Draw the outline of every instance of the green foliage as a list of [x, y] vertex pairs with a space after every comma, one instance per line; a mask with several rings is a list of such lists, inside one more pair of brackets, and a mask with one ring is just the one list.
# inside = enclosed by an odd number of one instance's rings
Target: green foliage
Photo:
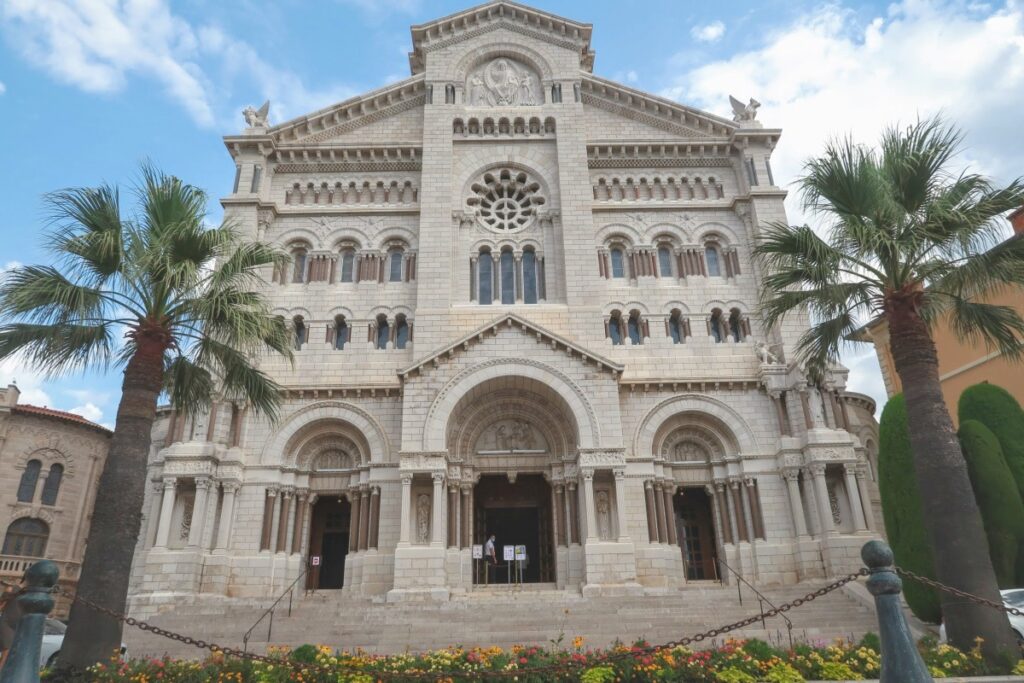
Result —
[[716, 674], [715, 681], [722, 683], [757, 683], [757, 679], [753, 676], [745, 672], [738, 668], [731, 667], [721, 671]]
[[806, 679], [796, 670], [791, 665], [784, 663], [780, 663], [771, 668], [764, 677], [764, 681], [768, 683], [803, 683]]
[[972, 486], [982, 517], [988, 542], [990, 556], [1000, 587], [1007, 588], [1018, 586], [1017, 562], [1020, 550], [1024, 544], [1024, 505], [997, 438], [982, 422], [971, 419], [961, 423], [959, 433], [960, 442], [968, 468]]
[[821, 680], [832, 681], [864, 680], [863, 676], [852, 670], [850, 666], [841, 662], [825, 662], [821, 668]]
[[304, 663], [311, 663], [315, 662], [318, 654], [318, 650], [314, 645], [308, 644], [304, 644], [292, 650], [289, 654], [289, 658], [294, 661]]
[[880, 654], [881, 648], [880, 637], [875, 633], [868, 631], [861, 639], [858, 644], [858, 648], [865, 648], [873, 651]]
[[959, 421], [976, 420], [988, 427], [998, 440], [1007, 464], [1021, 494], [1024, 498], [1024, 410], [1012, 395], [1003, 388], [993, 384], [981, 383], [967, 388], [960, 396], [958, 407]]
[[616, 673], [613, 667], [605, 665], [606, 666], [595, 666], [583, 672], [580, 678], [582, 683], [613, 683], [616, 679]]
[[[897, 394], [890, 399], [883, 410], [880, 422], [879, 451], [878, 457], [879, 481], [883, 515], [888, 540], [898, 565], [925, 576], [934, 577], [934, 561], [924, 524], [921, 501], [913, 466], [905, 402], [902, 394]], [[908, 604], [916, 616], [925, 622], [938, 623], [941, 619], [939, 597], [935, 591], [915, 582], [904, 582], [904, 593]]]

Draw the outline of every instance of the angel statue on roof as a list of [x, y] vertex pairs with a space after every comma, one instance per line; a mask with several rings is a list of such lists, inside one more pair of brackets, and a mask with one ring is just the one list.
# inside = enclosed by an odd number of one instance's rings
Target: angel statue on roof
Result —
[[264, 128], [268, 126], [267, 119], [269, 108], [269, 101], [268, 99], [258, 110], [251, 106], [247, 106], [243, 111], [243, 115], [247, 124], [251, 128]]
[[753, 98], [749, 98], [749, 103], [743, 104], [741, 101], [730, 95], [729, 98], [734, 114], [733, 121], [740, 122], [754, 121], [756, 118], [756, 113], [761, 104]]

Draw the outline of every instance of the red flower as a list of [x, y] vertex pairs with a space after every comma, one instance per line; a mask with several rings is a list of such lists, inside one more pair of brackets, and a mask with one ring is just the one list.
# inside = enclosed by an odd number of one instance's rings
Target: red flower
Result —
[[526, 664], [528, 663], [528, 659], [525, 657], [520, 657], [519, 662], [521, 664]]

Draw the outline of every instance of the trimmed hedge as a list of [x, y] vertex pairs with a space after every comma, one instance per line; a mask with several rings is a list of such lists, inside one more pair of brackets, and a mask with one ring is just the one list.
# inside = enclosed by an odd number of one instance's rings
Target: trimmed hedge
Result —
[[969, 420], [976, 420], [988, 427], [998, 440], [1003, 452], [1008, 467], [1016, 483], [1020, 495], [1024, 498], [1024, 410], [1012, 395], [1004, 389], [994, 384], [983, 383], [970, 386], [961, 394], [958, 405], [958, 416], [961, 424]]
[[[924, 525], [922, 507], [913, 464], [905, 401], [901, 393], [890, 398], [883, 410], [880, 422], [878, 465], [879, 483], [886, 534], [897, 564], [916, 573], [931, 577], [935, 576], [933, 555]], [[937, 624], [941, 619], [940, 596], [932, 589], [908, 580], [903, 587], [907, 602], [914, 614], [923, 621]]]
[[1024, 548], [1024, 504], [1008, 467], [998, 440], [991, 430], [978, 420], [966, 420], [960, 424], [959, 436], [963, 453], [967, 464], [972, 487], [981, 513], [988, 541], [990, 555], [1000, 588], [1010, 588], [1019, 586], [1017, 566], [1020, 549]]

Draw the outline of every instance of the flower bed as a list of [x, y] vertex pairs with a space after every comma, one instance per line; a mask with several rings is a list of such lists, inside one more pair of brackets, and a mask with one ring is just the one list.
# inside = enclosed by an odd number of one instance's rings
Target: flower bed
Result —
[[[425, 653], [383, 656], [333, 651], [330, 647], [305, 645], [293, 650], [279, 649], [271, 651], [272, 663], [233, 659], [216, 653], [202, 662], [164, 659], [116, 661], [92, 668], [87, 680], [105, 683], [198, 683], [207, 681], [276, 683], [290, 681], [317, 683], [436, 680], [436, 675], [451, 671], [446, 681], [475, 681], [485, 672], [508, 672], [501, 680], [535, 683], [547, 681], [580, 681], [584, 683], [641, 682], [753, 683], [759, 681], [790, 683], [814, 680], [859, 680], [879, 677], [880, 667], [878, 637], [870, 634], [858, 643], [839, 642], [821, 646], [800, 645], [785, 651], [758, 640], [731, 640], [717, 648], [696, 651], [681, 647], [651, 651], [645, 642], [602, 649], [589, 649], [582, 638], [576, 637], [568, 648], [555, 641], [551, 648], [515, 647], [511, 649], [454, 647]], [[987, 671], [977, 647], [967, 653], [927, 640], [918, 645], [934, 677], [972, 676], [998, 672]], [[542, 666], [548, 670], [530, 672]]]

